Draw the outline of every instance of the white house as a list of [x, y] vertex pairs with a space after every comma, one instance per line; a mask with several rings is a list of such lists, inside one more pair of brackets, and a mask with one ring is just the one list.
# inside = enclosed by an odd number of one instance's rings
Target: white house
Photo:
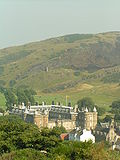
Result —
[[80, 137], [80, 141], [84, 142], [87, 141], [91, 140], [94, 144], [95, 142], [95, 136], [93, 135], [92, 134], [90, 130], [89, 131], [85, 129], [84, 128], [83, 133]]
[[77, 129], [72, 131], [69, 133], [69, 140], [80, 141], [84, 142], [87, 141], [91, 140], [94, 144], [95, 142], [95, 136], [93, 135], [92, 134], [90, 130], [85, 130], [87, 129], [82, 130], [78, 129], [80, 130]]

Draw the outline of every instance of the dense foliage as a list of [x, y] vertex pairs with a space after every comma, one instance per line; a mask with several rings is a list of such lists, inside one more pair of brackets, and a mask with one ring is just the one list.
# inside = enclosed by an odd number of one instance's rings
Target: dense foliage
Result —
[[120, 83], [120, 72], [116, 73], [113, 73], [110, 75], [105, 76], [102, 80], [103, 81], [105, 82], [103, 83]]
[[105, 113], [105, 109], [97, 106], [96, 104], [95, 106], [95, 104], [91, 98], [89, 97], [85, 97], [83, 98], [77, 101], [79, 102], [77, 102], [79, 110], [85, 109], [86, 107], [90, 110], [88, 111], [93, 111], [93, 108], [96, 107], [97, 111], [99, 116], [103, 115]]
[[44, 150], [48, 151], [51, 148], [57, 146], [57, 145], [59, 142], [60, 141], [58, 137], [64, 130], [65, 132], [64, 128], [55, 128], [52, 130], [45, 128], [40, 132], [37, 126], [33, 125], [29, 123], [26, 123], [19, 118], [15, 116], [6, 116], [4, 117], [0, 117], [0, 154], [13, 151], [17, 149], [29, 148], [33, 148], [39, 150]]
[[56, 127], [52, 129], [45, 128], [40, 131], [37, 127], [37, 126], [27, 123], [26, 123], [19, 118], [15, 116], [6, 116], [4, 117], [0, 117], [0, 160], [53, 160], [104, 160], [119, 160], [119, 154], [115, 152], [112, 152], [107, 149], [105, 149], [104, 144], [96, 144], [94, 145], [90, 142], [84, 142], [65, 141], [61, 141], [59, 137], [61, 133], [66, 132], [64, 128], [62, 127]]
[[4, 113], [4, 109], [2, 108], [0, 108], [0, 113]]
[[111, 107], [111, 111], [114, 115], [115, 113], [115, 120], [120, 122], [120, 115], [119, 117], [120, 113], [120, 100], [116, 100], [118, 101], [113, 101]]
[[46, 160], [47, 159], [45, 155], [39, 151], [34, 149], [28, 148], [26, 149], [18, 150], [10, 152], [11, 153], [3, 154], [0, 158], [0, 160]]
[[102, 121], [103, 122], [107, 122], [111, 123], [112, 119], [113, 118], [109, 115], [106, 115]]
[[21, 102], [25, 103], [26, 106], [29, 102], [30, 103], [33, 105], [35, 103], [34, 96], [36, 93], [34, 90], [30, 89], [25, 89], [21, 87], [21, 88], [14, 89], [12, 88], [6, 88], [0, 87], [0, 92], [4, 93], [6, 100], [6, 107], [7, 105], [8, 109], [11, 109], [12, 105], [16, 104], [17, 105], [23, 103]]
[[85, 108], [85, 107], [89, 107], [87, 108], [93, 110], [93, 109], [95, 105], [91, 98], [87, 97], [85, 97], [83, 98], [79, 100], [78, 99], [77, 105], [78, 103], [79, 110], [81, 110]]

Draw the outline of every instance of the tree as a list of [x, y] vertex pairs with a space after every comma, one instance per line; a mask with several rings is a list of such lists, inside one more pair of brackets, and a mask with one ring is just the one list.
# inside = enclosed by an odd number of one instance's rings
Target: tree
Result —
[[113, 101], [111, 106], [113, 111], [118, 111], [116, 110], [120, 111], [120, 100], [116, 101]]
[[55, 103], [56, 102], [52, 101], [52, 105], [55, 105]]
[[116, 121], [120, 121], [119, 114], [120, 116], [120, 100], [116, 100], [118, 101], [113, 101], [110, 107], [111, 107], [111, 111], [114, 115], [115, 113], [115, 117], [114, 117]]
[[120, 100], [116, 100], [118, 101], [113, 101], [110, 107], [112, 108], [111, 111], [112, 113], [116, 114], [120, 113]]
[[110, 122], [111, 124], [112, 118], [110, 115], [106, 115], [106, 117], [102, 120], [105, 122]]
[[91, 110], [93, 110], [93, 109], [95, 105], [93, 101], [90, 97], [85, 97], [83, 98], [77, 101], [79, 102], [77, 102], [79, 110], [81, 110], [86, 107], [87, 107]]
[[4, 109], [0, 107], [0, 113], [4, 113], [5, 110]]
[[30, 103], [31, 101], [32, 106], [35, 102], [33, 95], [36, 93], [32, 90], [24, 90], [25, 95], [28, 99]]
[[24, 102], [26, 106], [28, 104], [29, 100], [24, 91], [25, 90], [20, 89], [18, 90], [17, 91], [18, 103], [20, 103]]
[[67, 132], [65, 128], [62, 126], [60, 127], [53, 127], [53, 128], [50, 134], [53, 135], [57, 136], [55, 137], [61, 137], [59, 136], [63, 133], [66, 133]]
[[41, 152], [34, 149], [32, 149], [26, 148], [28, 149], [23, 149], [10, 152], [12, 153], [3, 154], [1, 158], [0, 159], [1, 160], [9, 160], [7, 159], [12, 160], [47, 160], [46, 154], [45, 156], [43, 152], [42, 154]]
[[[64, 133], [64, 128], [59, 127], [61, 128], [56, 127], [52, 129], [44, 128], [43, 130], [39, 131], [39, 129], [34, 125], [29, 123], [25, 123], [23, 120], [16, 116], [2, 116], [4, 117], [0, 117], [0, 160], [27, 160], [31, 159], [42, 160], [91, 160], [119, 160], [120, 154], [112, 151], [105, 148], [104, 144], [97, 144], [99, 143], [94, 144], [93, 145], [91, 141], [87, 142], [67, 141], [61, 141], [59, 137], [59, 136], [63, 131]], [[40, 151], [42, 150], [43, 152]]]
[[117, 115], [116, 113], [114, 117], [115, 121], [119, 121], [120, 123], [120, 114], [118, 113]]
[[105, 109], [101, 107], [99, 107], [95, 105], [96, 108], [98, 113], [98, 116], [103, 116], [101, 115], [105, 114]]
[[41, 136], [40, 133], [39, 129], [34, 125], [29, 123], [25, 123], [22, 119], [16, 116], [2, 116], [4, 117], [0, 117], [0, 154], [7, 152], [9, 152], [17, 149], [30, 148], [41, 148], [38, 145], [40, 144], [41, 147], [41, 144], [39, 142]]
[[17, 104], [18, 102], [17, 97], [13, 91], [9, 89], [6, 89], [4, 93], [6, 100], [6, 105], [8, 110], [11, 110], [12, 108], [12, 106], [13, 104]]

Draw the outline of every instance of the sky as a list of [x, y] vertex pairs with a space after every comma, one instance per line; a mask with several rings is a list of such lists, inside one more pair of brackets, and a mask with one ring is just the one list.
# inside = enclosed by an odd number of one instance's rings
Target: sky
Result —
[[3, 48], [11, 46], [19, 45], [31, 42], [38, 41], [46, 39], [53, 37], [57, 37], [62, 35], [78, 33], [80, 34], [108, 32], [111, 31], [120, 31], [120, 0], [0, 0], [0, 48]]

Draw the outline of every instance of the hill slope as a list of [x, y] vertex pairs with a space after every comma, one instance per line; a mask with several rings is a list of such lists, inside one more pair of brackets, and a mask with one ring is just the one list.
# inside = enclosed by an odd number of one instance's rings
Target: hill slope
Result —
[[39, 42], [36, 42], [20, 46], [8, 48], [0, 50], [0, 84], [6, 87], [17, 87], [23, 85], [29, 86], [37, 90], [45, 92], [45, 93], [50, 92], [54, 92], [75, 86], [79, 83], [93, 79], [97, 79], [105, 81], [107, 75], [114, 77], [113, 72], [114, 74], [114, 70], [119, 78], [120, 74], [120, 32], [108, 32], [110, 33], [97, 34], [95, 35], [91, 34], [83, 35], [76, 34], [64, 36], [62, 37], [54, 38]]

